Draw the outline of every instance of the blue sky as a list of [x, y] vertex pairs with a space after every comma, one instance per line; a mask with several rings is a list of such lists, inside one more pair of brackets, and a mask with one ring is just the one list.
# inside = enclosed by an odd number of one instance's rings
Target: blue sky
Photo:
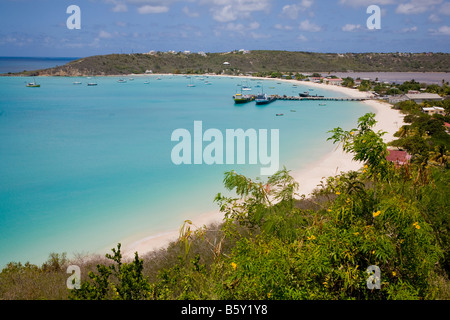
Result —
[[[255, 50], [259, 49], [323, 52], [450, 52], [450, 1], [438, 0], [287, 0], [71, 0], [0, 0], [0, 56], [40, 56], [81, 57], [99, 54], [159, 51], [185, 51], [224, 52], [239, 49]], [[366, 22], [370, 15], [366, 11], [369, 5], [378, 5], [381, 10], [381, 30], [368, 30]], [[66, 23], [69, 16], [66, 12], [69, 5], [78, 5], [81, 10], [81, 29], [68, 30]]]

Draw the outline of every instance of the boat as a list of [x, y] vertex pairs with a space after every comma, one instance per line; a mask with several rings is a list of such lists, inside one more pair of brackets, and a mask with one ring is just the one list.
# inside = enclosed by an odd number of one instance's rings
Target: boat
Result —
[[242, 86], [242, 90], [247, 91], [251, 91], [252, 90], [251, 87], [246, 86]]
[[320, 104], [318, 105], [320, 106], [326, 106], [326, 104], [322, 103]]
[[243, 95], [242, 93], [238, 93], [234, 95], [233, 98], [235, 102], [235, 104], [240, 104], [250, 102], [254, 100], [255, 98], [255, 96], [253, 95]]
[[270, 103], [276, 100], [277, 99], [273, 96], [272, 95], [270, 96], [266, 94], [260, 94], [256, 96], [255, 101], [257, 105], [261, 105]]
[[80, 85], [83, 83], [79, 81], [75, 81], [74, 80], [73, 85]]
[[26, 84], [26, 87], [40, 87], [40, 84], [37, 84], [35, 80], [32, 81], [34, 82], [30, 82]]
[[119, 83], [125, 83], [128, 81], [124, 79], [120, 79], [116, 81]]
[[277, 116], [283, 116], [285, 114], [280, 113], [278, 114], [275, 115]]
[[186, 85], [189, 87], [195, 87], [195, 83], [194, 85], [193, 81], [191, 77], [190, 84]]
[[311, 97], [322, 98], [325, 96], [319, 95], [310, 95], [309, 92], [305, 92], [303, 93], [299, 93], [299, 96], [302, 97]]

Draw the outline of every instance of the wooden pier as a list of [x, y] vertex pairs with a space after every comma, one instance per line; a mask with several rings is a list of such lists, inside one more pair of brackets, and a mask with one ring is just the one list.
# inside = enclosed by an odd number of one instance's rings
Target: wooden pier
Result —
[[274, 95], [276, 98], [276, 100], [295, 100], [302, 101], [306, 100], [325, 101], [361, 101], [370, 100], [370, 98], [366, 98], [346, 97], [320, 97], [312, 96], [306, 97], [294, 96], [290, 96], [282, 95], [284, 96]]

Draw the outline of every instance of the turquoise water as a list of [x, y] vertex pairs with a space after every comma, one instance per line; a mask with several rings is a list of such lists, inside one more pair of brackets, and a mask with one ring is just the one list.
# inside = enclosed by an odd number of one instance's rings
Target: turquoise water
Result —
[[[354, 102], [327, 102], [325, 107], [314, 101], [276, 101], [268, 105], [258, 107], [253, 103], [235, 106], [232, 98], [242, 81], [237, 78], [202, 77], [213, 84], [208, 86], [198, 77], [194, 79], [195, 87], [188, 87], [189, 80], [182, 76], [163, 76], [160, 81], [154, 77], [137, 77], [126, 83], [118, 83], [115, 77], [103, 77], [92, 79], [79, 78], [37, 77], [40, 88], [27, 88], [24, 84], [32, 79], [16, 77], [0, 77], [0, 267], [11, 261], [29, 262], [39, 264], [45, 261], [51, 252], [67, 252], [69, 257], [76, 253], [105, 253], [118, 242], [133, 235], [149, 235], [179, 227], [184, 220], [218, 208], [213, 202], [215, 194], [223, 191], [222, 183], [224, 171], [232, 169], [256, 178], [262, 165], [174, 165], [171, 160], [171, 150], [178, 143], [170, 141], [174, 129], [185, 128], [193, 134], [194, 121], [202, 121], [203, 129], [216, 128], [225, 134], [225, 129], [280, 129], [280, 167], [285, 164], [288, 169], [300, 169], [335, 148], [326, 139], [328, 130], [337, 126], [349, 127], [354, 125], [358, 117], [371, 110], [369, 106]], [[260, 83], [266, 93], [294, 95], [309, 89], [302, 86], [294, 87], [289, 83], [266, 80]], [[329, 96], [339, 96], [335, 92], [316, 89], [311, 93]], [[258, 93], [257, 81], [248, 81], [253, 93]], [[87, 86], [87, 81], [96, 81], [98, 86]], [[74, 85], [73, 81], [81, 81], [82, 85]]]

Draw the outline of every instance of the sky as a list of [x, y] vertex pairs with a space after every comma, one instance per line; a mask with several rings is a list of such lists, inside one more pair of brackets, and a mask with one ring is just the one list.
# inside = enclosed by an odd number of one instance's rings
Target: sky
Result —
[[[436, 0], [223, 0], [0, 0], [0, 56], [67, 57], [79, 57], [115, 53], [145, 53], [153, 50], [157, 51], [226, 52], [234, 50], [280, 50], [343, 53], [352, 52], [450, 52], [450, 1]], [[71, 4], [80, 8], [79, 20], [72, 20], [73, 11], [66, 13]], [[366, 11], [371, 4], [381, 8], [378, 20], [375, 11]], [[67, 21], [80, 23], [80, 29], [68, 29]], [[374, 22], [379, 22], [379, 28], [373, 28]]]

